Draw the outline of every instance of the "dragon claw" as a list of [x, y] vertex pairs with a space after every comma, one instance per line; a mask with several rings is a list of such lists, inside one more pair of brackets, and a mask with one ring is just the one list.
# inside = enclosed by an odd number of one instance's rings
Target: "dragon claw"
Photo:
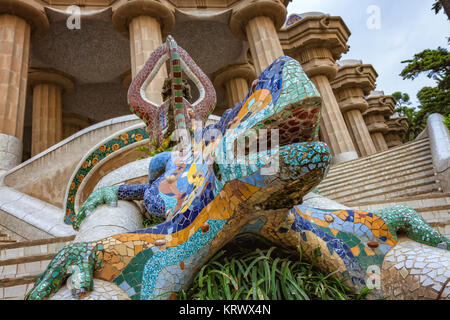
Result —
[[35, 285], [25, 297], [26, 300], [41, 300], [49, 296], [60, 289], [66, 279], [69, 278], [68, 282], [68, 286], [71, 290], [74, 297], [80, 299], [89, 293], [93, 288], [93, 271], [102, 262], [96, 254], [104, 248], [100, 245], [94, 246], [90, 243], [70, 243], [63, 248], [50, 262], [45, 272], [36, 279]]

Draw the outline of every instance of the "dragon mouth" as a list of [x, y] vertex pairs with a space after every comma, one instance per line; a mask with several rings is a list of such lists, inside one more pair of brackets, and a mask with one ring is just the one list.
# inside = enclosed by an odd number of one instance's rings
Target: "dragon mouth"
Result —
[[268, 133], [268, 141], [272, 141], [271, 137], [272, 133], [277, 132], [279, 139], [279, 146], [284, 146], [295, 143], [307, 142], [314, 139], [317, 132], [320, 119], [320, 107], [322, 102], [320, 97], [309, 97], [300, 101], [284, 106], [282, 112], [275, 114], [264, 121], [263, 129], [267, 129]]
[[[258, 151], [261, 147], [265, 150], [272, 150], [281, 147], [299, 143], [309, 142], [313, 140], [318, 133], [318, 129], [320, 118], [320, 109], [322, 102], [321, 97], [308, 97], [301, 100], [281, 107], [276, 105], [276, 109], [281, 109], [281, 112], [277, 112], [254, 125], [253, 128], [259, 131], [259, 141], [245, 139], [244, 155], [248, 155]], [[238, 140], [234, 140], [234, 151], [237, 152], [238, 148]], [[265, 140], [265, 147], [261, 146], [262, 140]], [[261, 132], [265, 129], [265, 133]]]

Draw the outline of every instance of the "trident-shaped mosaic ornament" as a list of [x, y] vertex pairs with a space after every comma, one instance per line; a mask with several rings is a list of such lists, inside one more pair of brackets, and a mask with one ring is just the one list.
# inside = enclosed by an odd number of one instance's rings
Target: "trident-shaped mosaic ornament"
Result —
[[[156, 142], [158, 148], [164, 139], [169, 137], [175, 130], [175, 139], [181, 143], [180, 148], [186, 148], [190, 141], [188, 137], [193, 132], [192, 123], [195, 119], [203, 124], [215, 107], [216, 97], [214, 87], [209, 79], [186, 52], [185, 50], [178, 46], [173, 37], [169, 35], [165, 43], [153, 52], [143, 68], [132, 81], [128, 93], [128, 102], [131, 111], [144, 121], [150, 132], [150, 142]], [[153, 79], [161, 67], [165, 67], [166, 60], [170, 60], [171, 97], [159, 105], [149, 100], [145, 94], [145, 89]], [[183, 97], [183, 72], [199, 89], [199, 98], [192, 104]]]

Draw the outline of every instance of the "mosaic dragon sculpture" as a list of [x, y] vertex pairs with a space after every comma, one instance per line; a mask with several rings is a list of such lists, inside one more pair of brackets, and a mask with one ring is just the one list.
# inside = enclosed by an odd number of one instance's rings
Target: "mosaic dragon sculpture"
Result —
[[[115, 235], [99, 241], [68, 244], [53, 258], [45, 272], [39, 276], [33, 289], [27, 294], [26, 299], [42, 299], [57, 291], [72, 273], [75, 265], [79, 271], [77, 284], [71, 293], [80, 297], [93, 289], [93, 277], [116, 283], [132, 299], [152, 299], [173, 297], [174, 292], [187, 287], [198, 269], [222, 247], [240, 233], [256, 233], [281, 246], [295, 249], [300, 245], [305, 256], [311, 259], [316, 249], [322, 248], [316, 264], [325, 271], [339, 270], [338, 276], [346, 279], [357, 292], [369, 284], [371, 268], [381, 270], [386, 253], [397, 244], [397, 231], [405, 231], [410, 239], [449, 251], [450, 241], [427, 224], [418, 213], [408, 207], [398, 206], [370, 213], [354, 210], [320, 210], [300, 204], [304, 195], [317, 185], [326, 174], [331, 162], [330, 152], [326, 144], [311, 140], [318, 129], [321, 101], [319, 94], [296, 60], [286, 56], [280, 57], [261, 74], [256, 84], [243, 101], [225, 112], [218, 123], [205, 128], [196, 125], [194, 119], [204, 122], [215, 104], [215, 93], [210, 82], [184, 50], [169, 36], [167, 42], [154, 52], [144, 68], [133, 81], [129, 91], [130, 108], [151, 127], [150, 139], [159, 143], [169, 136], [171, 129], [183, 129], [194, 134], [193, 138], [184, 140], [183, 150], [159, 153], [150, 160], [148, 184], [104, 187], [92, 193], [72, 223], [76, 230], [85, 217], [101, 204], [116, 206], [118, 200], [143, 200], [150, 214], [167, 217], [164, 223], [133, 232]], [[143, 90], [166, 59], [170, 59], [172, 82], [172, 99], [159, 106], [147, 100]], [[228, 151], [245, 135], [251, 137], [255, 132], [260, 135], [268, 131], [272, 143], [270, 149], [251, 152], [245, 151], [242, 159], [230, 157]], [[181, 71], [188, 75], [200, 89], [200, 97], [197, 103], [191, 104], [182, 97]], [[375, 298], [384, 296], [383, 288], [374, 288]], [[270, 133], [277, 129], [278, 135]], [[279, 148], [274, 148], [278, 139]]]

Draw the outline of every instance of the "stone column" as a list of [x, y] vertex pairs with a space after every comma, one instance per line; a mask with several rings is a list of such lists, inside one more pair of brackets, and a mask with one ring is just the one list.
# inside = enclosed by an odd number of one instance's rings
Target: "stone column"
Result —
[[257, 0], [252, 2], [244, 2], [234, 8], [229, 25], [232, 33], [239, 38], [243, 40], [248, 40], [251, 53], [257, 75], [261, 74], [273, 61], [284, 54], [278, 37], [277, 30], [283, 26], [286, 16], [286, 7], [278, 0]]
[[333, 156], [333, 163], [340, 163], [358, 158], [356, 150], [329, 81], [335, 78], [337, 70], [336, 60], [340, 58], [343, 53], [347, 52], [349, 47], [346, 43], [350, 35], [348, 28], [340, 17], [332, 17], [319, 13], [300, 14], [302, 19], [279, 32], [279, 36], [285, 53], [299, 61], [308, 77], [312, 80], [322, 96], [322, 116], [320, 126], [320, 136], [328, 144]]
[[402, 144], [409, 127], [408, 122], [406, 118], [399, 117], [395, 117], [387, 120], [388, 130], [386, 134], [385, 133], [385, 138], [388, 148], [392, 148], [398, 146]]
[[47, 149], [62, 140], [62, 95], [64, 91], [72, 91], [74, 87], [72, 80], [67, 76], [59, 72], [52, 70], [44, 70], [32, 69], [29, 73], [29, 83], [33, 90], [32, 134], [32, 146], [31, 155], [33, 156]]
[[22, 142], [24, 121], [27, 80], [31, 34], [43, 35], [48, 31], [49, 23], [43, 7], [33, 1], [19, 0], [9, 1], [0, 1], [0, 174], [18, 165], [22, 158]]
[[62, 138], [65, 139], [70, 136], [87, 127], [95, 123], [93, 121], [87, 117], [82, 116], [74, 113], [67, 113], [63, 112], [62, 119]]
[[369, 107], [363, 114], [363, 116], [370, 134], [373, 142], [378, 152], [386, 151], [388, 148], [386, 141], [384, 137], [388, 130], [388, 126], [386, 122], [393, 113], [394, 113], [395, 101], [392, 96], [385, 95], [383, 91], [373, 91], [366, 99], [368, 103]]
[[[173, 12], [167, 7], [159, 2], [152, 0], [143, 1], [137, 0], [128, 0], [117, 7], [113, 8], [112, 22], [116, 30], [130, 39], [131, 61], [132, 68], [131, 69], [133, 79], [143, 67], [145, 63], [153, 51], [162, 44], [163, 34], [168, 34], [173, 28], [175, 21]], [[165, 65], [163, 65], [153, 80], [148, 86], [146, 90], [146, 94], [148, 99], [156, 103], [162, 103], [161, 91], [164, 81], [167, 77], [167, 71]]]
[[217, 91], [221, 87], [226, 89], [228, 103], [228, 107], [232, 108], [235, 104], [242, 101], [247, 95], [249, 91], [249, 87], [254, 79], [256, 79], [256, 74], [254, 68], [249, 64], [241, 64], [239, 65], [231, 65], [217, 71], [213, 76], [214, 85]]
[[333, 89], [340, 108], [355, 146], [357, 146], [360, 156], [364, 157], [376, 153], [377, 151], [371, 137], [363, 118], [362, 113], [368, 109], [368, 104], [365, 98], [375, 87], [375, 82], [378, 75], [371, 65], [363, 64], [358, 60], [344, 60], [337, 62], [340, 66], [336, 78], [330, 83]]

